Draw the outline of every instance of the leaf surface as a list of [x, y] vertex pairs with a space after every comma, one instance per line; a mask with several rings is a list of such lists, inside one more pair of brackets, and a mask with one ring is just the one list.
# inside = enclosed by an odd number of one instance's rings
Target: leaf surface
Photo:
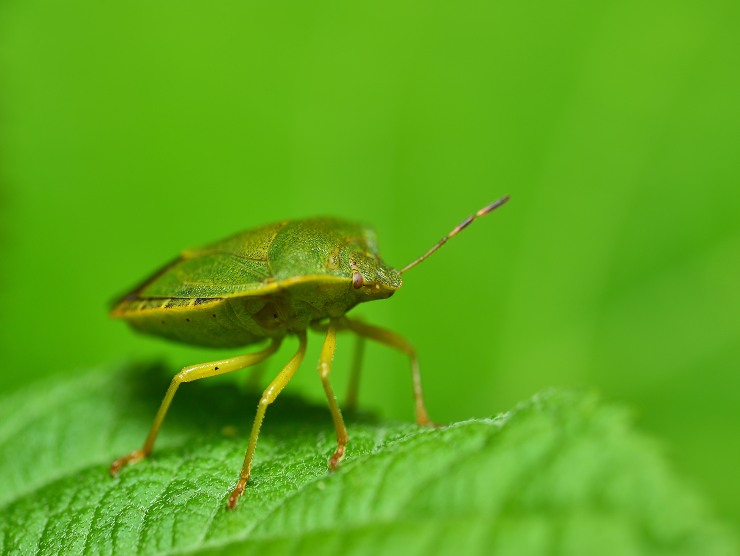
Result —
[[252, 480], [235, 513], [224, 508], [242, 462], [256, 395], [241, 392], [232, 384], [190, 384], [180, 389], [153, 456], [111, 478], [106, 471], [112, 459], [141, 444], [167, 382], [159, 368], [139, 366], [96, 371], [73, 379], [41, 383], [0, 400], [0, 554], [35, 553], [205, 554], [227, 551], [242, 554], [326, 553], [361, 554], [733, 554], [733, 539], [710, 517], [702, 502], [673, 476], [654, 443], [634, 431], [624, 409], [601, 404], [593, 395], [581, 392], [547, 391], [494, 418], [468, 420], [435, 430], [353, 416], [348, 419], [351, 442], [341, 470], [329, 475], [325, 466], [335, 442], [329, 411], [283, 395], [269, 410], [257, 451]]

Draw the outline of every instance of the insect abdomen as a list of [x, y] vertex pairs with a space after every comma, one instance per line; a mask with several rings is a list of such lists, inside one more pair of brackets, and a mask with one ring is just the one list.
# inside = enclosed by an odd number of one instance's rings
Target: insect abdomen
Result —
[[[236, 300], [221, 298], [186, 298], [158, 299], [147, 298], [138, 300], [124, 301], [111, 313], [112, 317], [125, 319], [136, 330], [184, 343], [212, 347], [238, 347], [254, 343], [267, 337], [281, 335], [281, 331], [266, 329], [243, 311], [243, 302], [236, 310], [233, 306]], [[259, 309], [260, 305], [255, 305], [255, 309]]]

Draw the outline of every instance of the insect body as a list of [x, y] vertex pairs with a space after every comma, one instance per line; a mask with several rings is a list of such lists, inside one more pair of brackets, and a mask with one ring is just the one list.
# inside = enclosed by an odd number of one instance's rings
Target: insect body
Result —
[[337, 434], [337, 448], [329, 460], [329, 469], [334, 470], [343, 457], [348, 436], [329, 378], [338, 330], [349, 330], [363, 337], [383, 343], [408, 355], [411, 360], [417, 423], [431, 425], [424, 403], [416, 354], [410, 343], [396, 333], [348, 318], [345, 313], [361, 302], [388, 298], [402, 286], [402, 274], [425, 259], [479, 216], [483, 216], [509, 200], [504, 197], [467, 218], [421, 257], [399, 271], [385, 264], [380, 258], [374, 231], [366, 226], [335, 219], [321, 218], [279, 222], [241, 233], [201, 249], [187, 251], [116, 303], [110, 316], [126, 320], [137, 330], [182, 342], [213, 347], [241, 346], [269, 340], [269, 346], [255, 353], [186, 367], [173, 378], [143, 446], [113, 462], [110, 471], [114, 476], [125, 466], [149, 455], [179, 384], [235, 371], [258, 363], [276, 352], [285, 336], [293, 333], [299, 340], [299, 349], [264, 392], [258, 405], [241, 474], [227, 503], [233, 509], [245, 489], [250, 473], [257, 440], [266, 409], [290, 380], [303, 360], [306, 350], [306, 332], [309, 327], [326, 333], [319, 363], [319, 374], [325, 391]]

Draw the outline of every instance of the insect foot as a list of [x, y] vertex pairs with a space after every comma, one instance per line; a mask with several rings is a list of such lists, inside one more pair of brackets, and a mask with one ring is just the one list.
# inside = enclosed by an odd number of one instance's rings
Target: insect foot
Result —
[[129, 464], [133, 464], [143, 459], [146, 455], [144, 451], [140, 449], [134, 451], [127, 455], [117, 459], [111, 464], [109, 471], [112, 477], [116, 477], [122, 468]]
[[344, 457], [345, 453], [345, 445], [340, 443], [332, 456], [328, 461], [328, 467], [331, 472], [335, 471]]
[[227, 507], [231, 510], [235, 510], [237, 506], [238, 501], [243, 494], [246, 488], [247, 478], [241, 478], [239, 480], [235, 488], [230, 495], [228, 500]]

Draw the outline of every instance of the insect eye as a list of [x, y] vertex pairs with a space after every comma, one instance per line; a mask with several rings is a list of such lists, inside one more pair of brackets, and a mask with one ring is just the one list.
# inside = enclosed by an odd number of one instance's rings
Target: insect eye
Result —
[[354, 272], [352, 276], [352, 283], [354, 288], [357, 289], [363, 287], [364, 283], [362, 275], [358, 272]]

